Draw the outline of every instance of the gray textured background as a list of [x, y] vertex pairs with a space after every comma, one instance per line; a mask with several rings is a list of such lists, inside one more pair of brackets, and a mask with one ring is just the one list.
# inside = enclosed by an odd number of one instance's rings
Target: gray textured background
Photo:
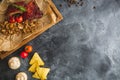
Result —
[[[62, 14], [63, 14], [64, 20], [59, 23], [36, 38], [27, 44], [31, 44], [33, 46], [34, 50], [33, 52], [37, 51], [38, 52], [39, 52], [41, 57], [42, 57], [46, 64], [45, 66], [51, 68], [51, 72], [48, 76], [48, 80], [120, 80], [120, 0], [84, 0], [85, 4], [81, 7], [77, 7], [73, 6], [70, 9], [63, 0], [53, 0], [55, 4]], [[0, 80], [15, 80], [15, 76], [18, 72], [23, 71], [24, 71], [29, 75], [29, 79], [27, 80], [36, 80], [31, 77], [32, 74], [29, 72], [27, 70], [29, 66], [28, 64], [29, 60], [33, 54], [32, 52], [27, 59], [21, 59], [22, 63], [22, 64], [21, 68], [17, 70], [13, 70], [9, 69], [7, 63], [9, 58], [13, 56], [18, 56], [18, 54], [22, 51], [24, 47], [22, 47], [14, 53], [5, 59], [1, 61], [0, 62]], [[59, 6], [60, 2], [61, 4], [62, 2], [63, 6], [61, 9]], [[96, 6], [96, 9], [93, 9], [93, 6]]]

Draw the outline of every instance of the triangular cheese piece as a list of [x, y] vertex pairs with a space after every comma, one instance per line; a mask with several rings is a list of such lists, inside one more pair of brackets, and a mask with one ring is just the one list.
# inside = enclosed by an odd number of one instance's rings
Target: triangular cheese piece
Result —
[[50, 68], [43, 68], [43, 69], [42, 73], [43, 71], [41, 78], [42, 80], [46, 80], [47, 78], [48, 73], [50, 72]]
[[31, 72], [36, 72], [36, 68], [39, 67], [38, 62], [35, 63], [27, 70]]
[[29, 64], [31, 65], [35, 63], [36, 63], [37, 60], [38, 62], [39, 67], [40, 66], [44, 66], [44, 62], [43, 61], [40, 57], [37, 52], [35, 52], [32, 58], [33, 59], [31, 59]]
[[41, 79], [40, 78], [37, 72], [35, 72], [32, 77], [37, 79]]
[[38, 67], [36, 70], [40, 78], [41, 78], [43, 72], [43, 68]]

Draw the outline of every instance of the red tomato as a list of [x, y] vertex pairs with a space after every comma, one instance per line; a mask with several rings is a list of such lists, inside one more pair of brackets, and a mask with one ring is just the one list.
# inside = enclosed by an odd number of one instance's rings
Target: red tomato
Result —
[[22, 58], [27, 58], [28, 57], [28, 53], [24, 51], [22, 51], [20, 55]]
[[27, 45], [25, 48], [25, 51], [29, 53], [32, 52], [32, 48], [33, 49], [31, 45]]
[[11, 16], [10, 18], [9, 16], [9, 21], [10, 23], [14, 23], [15, 21], [15, 17]]
[[23, 21], [23, 17], [21, 16], [16, 16], [15, 21], [19, 23]]

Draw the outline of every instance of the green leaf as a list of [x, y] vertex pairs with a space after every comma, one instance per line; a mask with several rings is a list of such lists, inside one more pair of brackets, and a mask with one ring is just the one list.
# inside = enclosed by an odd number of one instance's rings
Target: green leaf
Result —
[[14, 4], [12, 5], [17, 8], [23, 12], [27, 11], [26, 10], [26, 8], [25, 7]]

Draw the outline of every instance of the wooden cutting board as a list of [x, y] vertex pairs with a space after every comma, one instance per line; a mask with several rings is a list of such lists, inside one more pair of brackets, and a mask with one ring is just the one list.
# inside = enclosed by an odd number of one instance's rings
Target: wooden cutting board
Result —
[[[22, 40], [22, 42], [17, 47], [10, 51], [7, 52], [4, 52], [4, 53], [0, 54], [0, 59], [3, 59], [9, 55], [12, 54], [12, 53], [33, 39], [47, 30], [48, 29], [63, 19], [63, 18], [61, 14], [56, 7], [52, 1], [52, 0], [44, 0], [47, 5], [47, 8], [50, 8], [48, 9], [50, 11], [46, 14], [51, 15], [51, 16], [48, 16], [52, 18], [49, 18], [51, 22], [50, 23], [43, 26], [42, 28], [39, 29], [38, 31], [33, 33], [33, 34], [30, 35], [26, 38], [24, 40]], [[51, 19], [53, 19], [53, 21], [51, 21]], [[38, 4], [38, 6], [40, 5]], [[53, 13], [52, 15], [51, 13]], [[53, 14], [55, 14], [53, 15]], [[50, 12], [50, 13], [49, 12]], [[54, 18], [55, 17], [55, 18]]]

